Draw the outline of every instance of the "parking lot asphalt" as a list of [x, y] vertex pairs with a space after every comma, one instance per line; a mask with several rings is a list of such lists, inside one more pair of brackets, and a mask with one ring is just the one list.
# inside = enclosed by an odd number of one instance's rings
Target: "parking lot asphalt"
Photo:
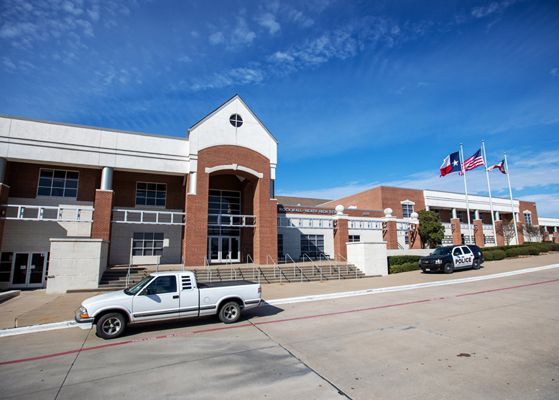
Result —
[[[133, 326], [120, 338], [106, 341], [96, 336], [94, 330], [70, 329], [0, 338], [0, 398], [21, 399], [94, 399], [108, 397], [122, 398], [209, 399], [217, 398], [240, 399], [374, 399], [556, 399], [559, 392], [559, 339], [557, 335], [559, 295], [559, 254], [485, 264], [482, 270], [428, 275], [416, 271], [387, 277], [348, 282], [299, 285], [303, 292], [290, 285], [278, 288], [284, 290], [272, 297], [273, 289], [263, 285], [264, 295], [270, 306], [248, 310], [238, 324], [224, 325], [214, 318]], [[316, 297], [327, 294], [331, 297], [320, 301], [295, 302], [301, 297]], [[351, 296], [360, 290], [378, 290], [375, 294]], [[343, 297], [334, 297], [339, 292], [348, 293]]]
[[[457, 271], [452, 274], [435, 273], [427, 274], [420, 271], [414, 271], [373, 278], [339, 280], [334, 276], [327, 276], [328, 281], [316, 282], [279, 284], [262, 284], [262, 298], [267, 301], [274, 302], [284, 299], [331, 294], [399, 286], [416, 285], [467, 278], [486, 276], [554, 264], [559, 264], [559, 254], [548, 254], [538, 256], [485, 262], [480, 270], [469, 270]], [[45, 289], [24, 291], [17, 296], [0, 303], [0, 330], [34, 326], [72, 321], [74, 317], [74, 312], [80, 305], [82, 301], [101, 292], [54, 294], [47, 294]]]

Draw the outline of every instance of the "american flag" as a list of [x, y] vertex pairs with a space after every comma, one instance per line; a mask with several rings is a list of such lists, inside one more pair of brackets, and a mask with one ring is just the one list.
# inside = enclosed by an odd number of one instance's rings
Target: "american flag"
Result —
[[481, 147], [476, 153], [464, 161], [463, 165], [465, 171], [469, 171], [474, 169], [480, 166], [485, 165], [484, 162], [483, 158], [481, 155]]

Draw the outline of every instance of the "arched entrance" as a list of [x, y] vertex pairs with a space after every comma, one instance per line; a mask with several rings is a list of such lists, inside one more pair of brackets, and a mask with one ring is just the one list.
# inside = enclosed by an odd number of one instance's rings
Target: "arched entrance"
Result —
[[277, 200], [271, 199], [270, 182], [270, 160], [260, 154], [249, 149], [236, 146], [216, 146], [199, 151], [196, 179], [191, 173], [187, 187], [191, 186], [190, 179], [195, 179], [196, 193], [187, 193], [185, 208], [185, 224], [183, 248], [184, 265], [200, 266], [207, 262], [224, 262], [228, 260], [247, 263], [247, 255], [257, 264], [265, 264], [269, 256], [277, 260]]
[[251, 180], [239, 175], [214, 173], [210, 176], [208, 196], [208, 247], [207, 258], [210, 263], [241, 262], [247, 262], [247, 256], [253, 257], [253, 242], [255, 218], [253, 210], [254, 185]]

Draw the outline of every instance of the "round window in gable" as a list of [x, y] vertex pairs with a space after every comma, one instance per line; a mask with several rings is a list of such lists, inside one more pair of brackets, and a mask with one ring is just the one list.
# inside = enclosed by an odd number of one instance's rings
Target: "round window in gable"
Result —
[[235, 127], [241, 127], [243, 123], [242, 117], [238, 114], [232, 114], [230, 118], [230, 123]]

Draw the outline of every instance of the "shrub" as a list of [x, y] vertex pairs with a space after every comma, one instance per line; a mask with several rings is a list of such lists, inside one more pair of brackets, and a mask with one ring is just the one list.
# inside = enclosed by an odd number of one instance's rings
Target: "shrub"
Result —
[[419, 268], [419, 263], [417, 262], [408, 262], [406, 263], [390, 266], [389, 271], [390, 274], [393, 274], [397, 273], [411, 271], [420, 269]]
[[552, 243], [547, 245], [550, 246], [552, 252], [553, 251], [559, 251], [559, 243]]
[[422, 256], [405, 255], [401, 255], [399, 256], [389, 256], [388, 259], [388, 265], [389, 267], [397, 265], [400, 265], [408, 263], [418, 263]]
[[486, 261], [499, 260], [505, 259], [507, 255], [506, 254], [503, 250], [494, 250], [496, 251], [492, 251], [484, 252], [484, 257]]
[[545, 251], [541, 249], [541, 246], [531, 246], [526, 249], [529, 255], [539, 255], [540, 253]]

